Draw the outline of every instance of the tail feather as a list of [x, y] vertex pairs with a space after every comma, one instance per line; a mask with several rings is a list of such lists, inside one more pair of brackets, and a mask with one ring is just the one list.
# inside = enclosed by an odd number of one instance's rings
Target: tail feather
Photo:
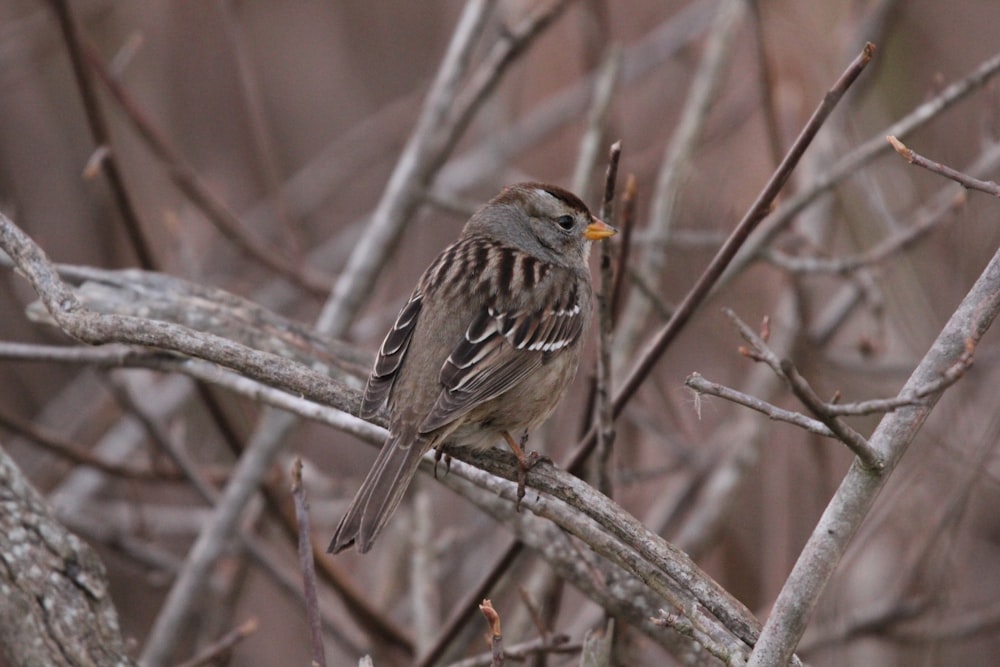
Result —
[[367, 552], [398, 506], [418, 467], [421, 457], [428, 448], [426, 439], [398, 436], [391, 433], [341, 521], [328, 548], [328, 552], [337, 553], [355, 544], [361, 553]]

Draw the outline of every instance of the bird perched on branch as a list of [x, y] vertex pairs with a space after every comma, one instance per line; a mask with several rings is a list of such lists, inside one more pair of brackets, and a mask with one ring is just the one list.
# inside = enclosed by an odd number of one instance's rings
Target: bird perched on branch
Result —
[[470, 217], [457, 241], [445, 249], [424, 273], [381, 346], [363, 396], [360, 415], [370, 419], [385, 405], [389, 410], [389, 436], [337, 529], [328, 550], [335, 553], [355, 544], [361, 553], [368, 551], [403, 497], [423, 454], [434, 447], [489, 447], [502, 437], [512, 448], [521, 466], [520, 492], [529, 462], [522, 449], [527, 433], [551, 414], [577, 370], [582, 338], [592, 314], [592, 291], [588, 261], [591, 241], [609, 237], [617, 231], [592, 215], [580, 198], [559, 187], [530, 182], [507, 187]]

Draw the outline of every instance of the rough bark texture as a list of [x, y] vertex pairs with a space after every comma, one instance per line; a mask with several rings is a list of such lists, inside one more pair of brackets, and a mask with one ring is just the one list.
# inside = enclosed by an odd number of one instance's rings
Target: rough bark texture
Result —
[[60, 525], [36, 490], [30, 486], [12, 460], [0, 448], [0, 651], [11, 664], [26, 667], [48, 667], [92, 665], [135, 665], [125, 652], [116, 612], [108, 593], [104, 566], [88, 545]]

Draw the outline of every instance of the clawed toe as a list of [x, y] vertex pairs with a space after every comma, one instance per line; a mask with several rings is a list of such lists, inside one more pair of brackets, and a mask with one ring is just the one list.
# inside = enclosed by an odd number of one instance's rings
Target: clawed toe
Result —
[[449, 475], [452, 459], [452, 457], [444, 451], [444, 445], [439, 445], [435, 447], [433, 475], [435, 479], [437, 479], [438, 473], [438, 465], [442, 459], [444, 460], [445, 470], [445, 475]]
[[543, 463], [552, 463], [550, 458], [535, 451], [529, 451], [524, 457], [518, 459], [518, 482], [515, 508], [519, 513], [521, 502], [526, 493], [526, 481], [527, 473], [538, 464]]
[[525, 454], [524, 447], [527, 440], [527, 433], [523, 434], [519, 443], [515, 442], [509, 433], [505, 431], [502, 435], [517, 459], [518, 463], [517, 491], [515, 509], [519, 512], [522, 499], [525, 496], [526, 478], [528, 471], [538, 464], [544, 462], [552, 462], [549, 457], [542, 455], [535, 451], [530, 451]]

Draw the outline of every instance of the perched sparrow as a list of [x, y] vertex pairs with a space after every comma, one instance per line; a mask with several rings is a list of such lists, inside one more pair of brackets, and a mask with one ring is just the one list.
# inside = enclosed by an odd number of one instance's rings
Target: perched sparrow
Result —
[[592, 314], [592, 293], [588, 263], [590, 241], [612, 236], [616, 230], [593, 216], [578, 197], [556, 186], [526, 183], [507, 187], [471, 217], [458, 240], [443, 251], [427, 269], [384, 340], [365, 389], [360, 415], [370, 419], [386, 404], [390, 411], [388, 438], [337, 529], [328, 551], [336, 553], [356, 543], [360, 552], [367, 552], [400, 502], [423, 454], [435, 446], [487, 447], [504, 437], [526, 470], [526, 459], [510, 433], [526, 434], [550, 415], [577, 369], [582, 337]]

